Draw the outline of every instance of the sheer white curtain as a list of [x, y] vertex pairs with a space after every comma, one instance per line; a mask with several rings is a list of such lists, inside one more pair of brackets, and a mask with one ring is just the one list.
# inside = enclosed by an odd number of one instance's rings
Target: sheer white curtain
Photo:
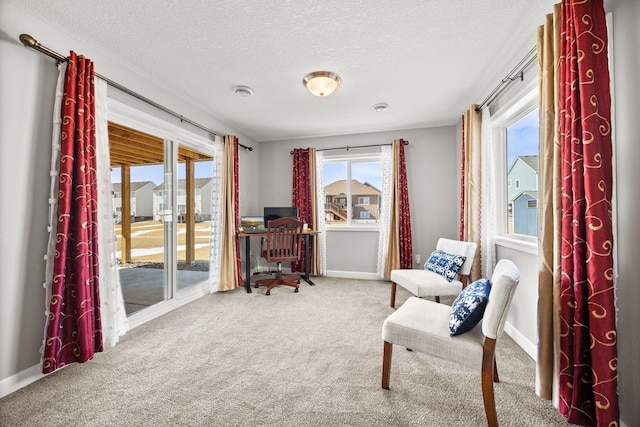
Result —
[[107, 83], [101, 79], [95, 78], [96, 134], [97, 157], [98, 223], [99, 271], [101, 314], [104, 343], [113, 346], [118, 342], [119, 338], [125, 334], [128, 329], [128, 323], [117, 265], [115, 228], [113, 212], [109, 141], [108, 131], [107, 92]]
[[481, 128], [481, 187], [482, 201], [480, 209], [480, 256], [482, 277], [490, 277], [493, 270], [496, 256], [495, 251], [494, 238], [496, 230], [495, 218], [496, 218], [496, 195], [499, 190], [495, 177], [495, 171], [499, 170], [498, 162], [494, 152], [494, 148], [491, 135], [491, 115], [488, 107], [484, 106], [481, 110], [482, 115]]
[[[53, 276], [54, 263], [57, 227], [55, 225], [57, 222], [59, 160], [61, 145], [61, 115], [64, 86], [67, 63], [63, 62], [58, 65], [59, 73], [56, 87], [54, 104], [53, 119], [52, 144], [50, 175], [51, 179], [50, 187], [49, 208], [49, 220], [47, 229], [49, 233], [47, 251], [44, 257], [45, 261], [45, 281], [43, 285], [45, 289], [45, 317], [49, 318], [49, 303], [51, 300]], [[43, 337], [47, 336], [47, 322], [45, 322], [45, 328]], [[39, 349], [42, 354], [44, 351], [44, 338], [43, 339], [43, 346]]]
[[[100, 258], [99, 271], [102, 328], [104, 345], [114, 346], [128, 329], [128, 324], [117, 267], [115, 230], [113, 217], [107, 112], [107, 82], [95, 77], [96, 128], [98, 195], [98, 240]], [[45, 261], [45, 304], [51, 300], [51, 287], [53, 276], [53, 266], [56, 238], [57, 205], [59, 162], [61, 138], [61, 106], [67, 62], [59, 64], [59, 75], [56, 87], [53, 120], [50, 197], [49, 198], [49, 223], [48, 228], [49, 236]], [[49, 315], [47, 306], [45, 306], [45, 316]]]
[[213, 158], [213, 162], [211, 209], [211, 237], [209, 279], [209, 290], [211, 293], [219, 291], [220, 279], [221, 251], [221, 237], [222, 209], [221, 211], [223, 193], [222, 188], [223, 182], [222, 178], [223, 164], [223, 155], [224, 151], [222, 138], [216, 135], [213, 142], [214, 151]]
[[391, 199], [393, 180], [393, 151], [391, 145], [385, 145], [381, 147], [382, 159], [382, 179], [381, 198], [381, 208], [379, 218], [379, 231], [378, 252], [377, 273], [379, 277], [384, 278], [386, 263], [386, 258], [388, 247], [388, 242], [390, 222], [390, 213]]
[[315, 238], [318, 242], [318, 253], [319, 268], [318, 275], [324, 275], [326, 271], [326, 239], [325, 206], [325, 198], [323, 180], [323, 169], [324, 157], [321, 152], [316, 152], [316, 166], [317, 202], [317, 210], [318, 220], [317, 229], [319, 233]]

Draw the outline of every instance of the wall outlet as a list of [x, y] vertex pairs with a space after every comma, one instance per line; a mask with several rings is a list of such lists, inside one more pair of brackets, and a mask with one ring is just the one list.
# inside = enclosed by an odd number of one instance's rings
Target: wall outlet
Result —
[[421, 262], [421, 255], [419, 254], [414, 254], [415, 263], [419, 265]]

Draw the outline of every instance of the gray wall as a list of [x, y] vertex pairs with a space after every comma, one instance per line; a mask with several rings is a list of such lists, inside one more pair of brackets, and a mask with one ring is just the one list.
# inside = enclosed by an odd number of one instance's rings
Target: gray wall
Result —
[[[456, 173], [459, 168], [456, 158], [456, 128], [452, 126], [424, 129], [401, 130], [397, 131], [267, 142], [261, 143], [260, 168], [260, 207], [267, 205], [290, 205], [292, 184], [292, 158], [290, 151], [295, 148], [329, 148], [375, 144], [387, 144], [399, 138], [411, 141], [409, 145], [405, 146], [406, 164], [409, 188], [413, 246], [414, 253], [421, 253], [423, 261], [431, 253], [439, 237], [457, 238], [458, 220], [453, 214], [459, 201], [459, 188]], [[377, 232], [349, 231], [329, 231], [327, 235], [327, 269], [329, 273], [336, 272], [345, 273], [355, 277], [368, 277], [377, 270]]]

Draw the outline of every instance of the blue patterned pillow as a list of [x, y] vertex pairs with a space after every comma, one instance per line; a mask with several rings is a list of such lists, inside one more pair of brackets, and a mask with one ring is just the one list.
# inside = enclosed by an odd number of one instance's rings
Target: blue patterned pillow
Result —
[[461, 292], [453, 303], [449, 323], [450, 335], [453, 336], [461, 334], [470, 330], [479, 323], [483, 316], [487, 303], [490, 291], [490, 283], [488, 279], [479, 279], [468, 286]]
[[454, 255], [436, 249], [430, 256], [424, 266], [424, 269], [434, 272], [446, 278], [449, 282], [456, 278], [458, 272], [466, 260], [466, 257], [461, 255]]

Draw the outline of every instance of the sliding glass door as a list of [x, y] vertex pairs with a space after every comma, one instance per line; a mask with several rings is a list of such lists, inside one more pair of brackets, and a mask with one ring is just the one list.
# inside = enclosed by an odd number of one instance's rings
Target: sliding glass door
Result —
[[179, 291], [207, 280], [209, 268], [209, 257], [211, 237], [211, 203], [213, 168], [213, 163], [211, 155], [180, 142], [178, 146], [177, 183], [177, 286]]
[[112, 174], [112, 191], [119, 272], [127, 316], [162, 302], [173, 299], [188, 288], [205, 283], [208, 278], [211, 220], [211, 183], [213, 163], [210, 147], [156, 137], [115, 123], [109, 123], [109, 131]]

